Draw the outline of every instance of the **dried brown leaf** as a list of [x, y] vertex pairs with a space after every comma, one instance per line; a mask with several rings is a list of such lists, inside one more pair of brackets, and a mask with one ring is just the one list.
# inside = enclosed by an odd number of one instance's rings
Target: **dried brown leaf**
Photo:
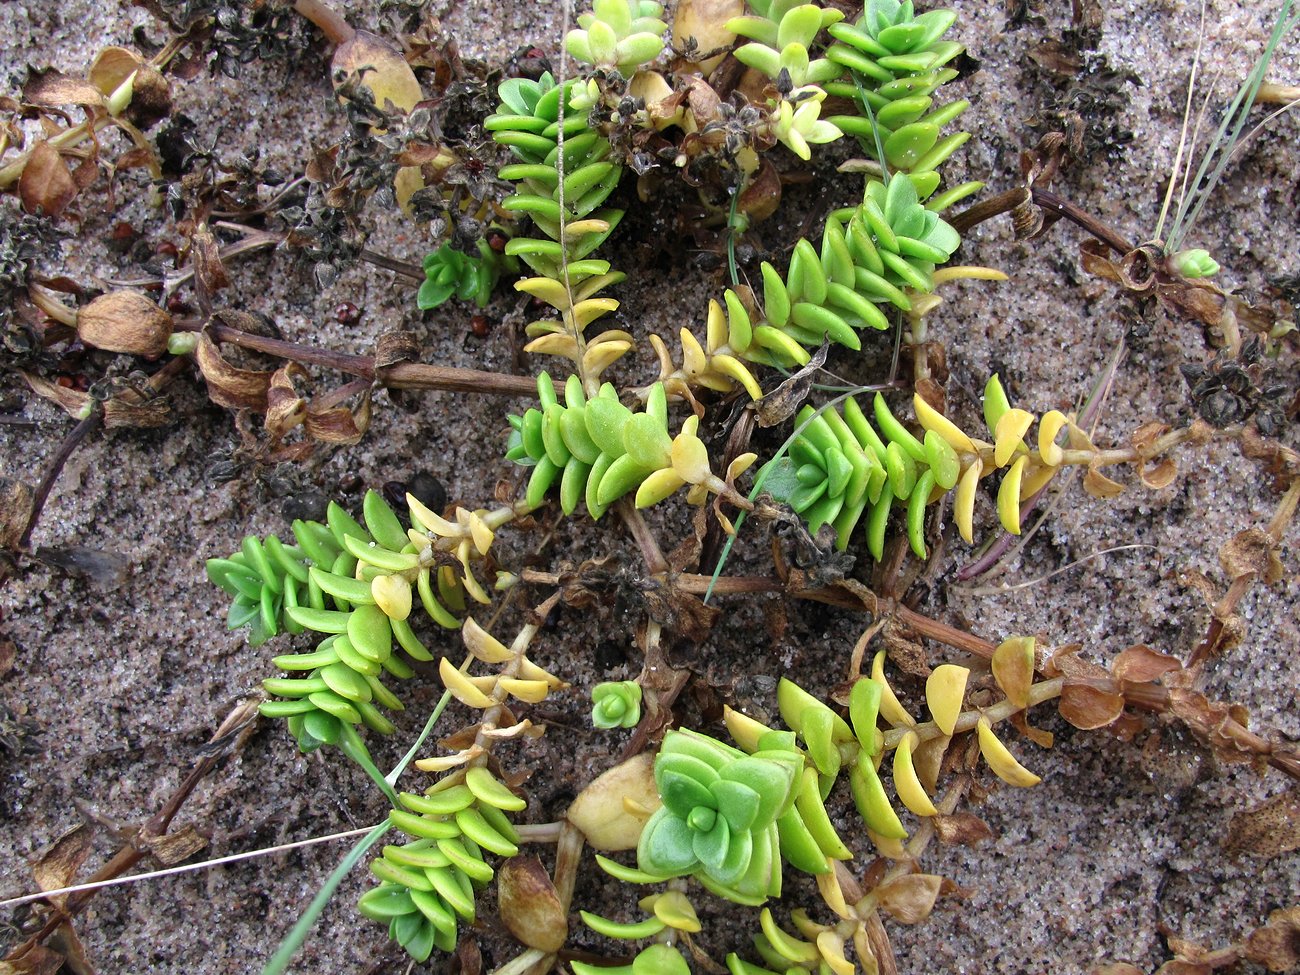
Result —
[[0, 962], [0, 975], [56, 975], [63, 966], [65, 958], [57, 952], [38, 944], [27, 942], [17, 948]]
[[84, 390], [71, 389], [67, 386], [61, 386], [56, 382], [52, 382], [32, 373], [24, 372], [22, 376], [35, 394], [54, 403], [75, 419], [81, 420], [90, 414], [91, 395]]
[[165, 867], [178, 865], [207, 847], [209, 840], [192, 825], [187, 825], [182, 829], [159, 836], [150, 836], [142, 834], [136, 841], [148, 848], [149, 852]]
[[[78, 871], [90, 853], [92, 840], [92, 831], [85, 823], [81, 823], [66, 832], [32, 864], [32, 873], [39, 888], [43, 891], [52, 891], [72, 885]], [[61, 906], [67, 895], [56, 895], [50, 899]]]
[[1118, 962], [1116, 963], [1108, 963], [1097, 967], [1090, 970], [1089, 975], [1144, 975], [1143, 971], [1132, 964], [1125, 962]]
[[528, 947], [549, 953], [558, 951], [566, 941], [568, 932], [567, 916], [551, 878], [539, 859], [532, 855], [520, 855], [507, 860], [498, 871], [498, 904], [502, 920], [513, 936]]
[[83, 80], [69, 77], [53, 68], [32, 70], [23, 88], [23, 100], [29, 104], [50, 107], [66, 105], [102, 106], [103, 98], [93, 84]]
[[1084, 730], [1091, 730], [1108, 726], [1118, 719], [1123, 712], [1124, 698], [1112, 689], [1106, 689], [1087, 683], [1076, 683], [1067, 678], [1059, 700], [1059, 709], [1062, 717], [1075, 727]]
[[1251, 527], [1238, 533], [1219, 549], [1220, 564], [1229, 578], [1236, 579], [1252, 573], [1271, 585], [1284, 577], [1284, 568], [1278, 556], [1276, 543], [1268, 533]]
[[1120, 652], [1112, 663], [1111, 671], [1115, 679], [1144, 683], [1153, 681], [1168, 673], [1182, 669], [1182, 662], [1177, 658], [1144, 645], [1133, 645]]
[[984, 840], [996, 838], [996, 833], [985, 821], [970, 813], [956, 813], [951, 815], [940, 814], [931, 818], [937, 837], [943, 844], [973, 846]]
[[307, 414], [307, 401], [298, 393], [294, 380], [306, 377], [306, 371], [300, 364], [290, 362], [275, 371], [271, 378], [267, 395], [267, 406], [265, 418], [265, 428], [273, 440], [279, 440], [305, 421]]
[[195, 271], [194, 279], [201, 304], [209, 308], [213, 295], [230, 285], [230, 280], [220, 256], [220, 245], [205, 221], [196, 225], [191, 233], [190, 259]]
[[1146, 456], [1157, 440], [1169, 430], [1169, 425], [1158, 421], [1150, 421], [1140, 426], [1131, 434], [1129, 439], [1131, 447], [1138, 452], [1139, 456]]
[[195, 359], [207, 384], [210, 398], [219, 405], [233, 409], [251, 409], [260, 413], [265, 412], [272, 373], [263, 371], [241, 369], [231, 365], [224, 357], [214, 342], [205, 334], [201, 334], [195, 350]]
[[16, 551], [19, 547], [31, 516], [34, 503], [34, 496], [32, 487], [22, 480], [0, 477], [0, 550]]
[[928, 917], [940, 892], [943, 879], [937, 875], [910, 874], [898, 877], [876, 888], [874, 892], [878, 899], [880, 908], [903, 924], [916, 924]]
[[758, 425], [765, 428], [781, 424], [793, 416], [807, 398], [818, 372], [825, 362], [829, 346], [829, 341], [823, 341], [822, 345], [812, 356], [809, 362], [754, 405]]
[[116, 46], [109, 46], [98, 52], [89, 71], [89, 82], [104, 96], [110, 95], [120, 87], [133, 72], [137, 71], [143, 61], [139, 55], [128, 49]]
[[1042, 748], [1049, 749], [1054, 746], [1054, 733], [1036, 727], [1029, 724], [1026, 711], [1019, 711], [1010, 716], [1009, 720], [1016, 730]]
[[1244, 956], [1250, 961], [1263, 966], [1272, 972], [1295, 971], [1300, 965], [1300, 907], [1293, 907], [1272, 912], [1266, 925], [1255, 930], [1246, 939], [1243, 945]]
[[108, 351], [145, 356], [157, 356], [166, 351], [168, 342], [173, 330], [172, 316], [143, 294], [129, 290], [118, 290], [99, 296], [78, 311], [76, 327], [78, 336], [84, 344]]
[[49, 938], [49, 945], [64, 958], [64, 970], [75, 975], [95, 975], [95, 969], [89, 960], [84, 947], [70, 922], [65, 921], [56, 928]]
[[1101, 499], [1108, 499], [1113, 498], [1123, 493], [1124, 486], [1104, 475], [1094, 466], [1090, 465], [1083, 479], [1083, 487], [1090, 496]]
[[355, 409], [339, 406], [319, 410], [309, 404], [304, 423], [306, 433], [311, 439], [325, 443], [345, 445], [351, 445], [360, 441], [368, 429], [371, 418], [372, 399], [369, 389], [362, 394], [361, 401]]
[[1168, 486], [1177, 477], [1177, 464], [1173, 457], [1166, 457], [1157, 462], [1154, 467], [1139, 466], [1139, 478], [1146, 487], [1153, 490], [1158, 490]]
[[1232, 816], [1224, 846], [1225, 852], [1253, 856], [1272, 857], [1300, 849], [1300, 787], [1294, 787], [1290, 790], [1276, 795]]
[[34, 145], [29, 154], [18, 183], [19, 196], [27, 213], [43, 213], [49, 216], [58, 216], [69, 205], [79, 192], [77, 184], [63, 159], [48, 141], [42, 140]]
[[1077, 655], [1083, 648], [1083, 644], [1067, 644], [1055, 649], [1042, 668], [1044, 674], [1050, 677], [1063, 676], [1069, 678], [1092, 679], [1105, 679], [1110, 676], [1109, 671], [1102, 667]]
[[168, 425], [171, 420], [171, 406], [164, 398], [155, 398], [142, 402], [136, 397], [129, 397], [123, 395], [114, 397], [104, 403], [104, 425], [106, 429], [125, 428], [156, 428]]

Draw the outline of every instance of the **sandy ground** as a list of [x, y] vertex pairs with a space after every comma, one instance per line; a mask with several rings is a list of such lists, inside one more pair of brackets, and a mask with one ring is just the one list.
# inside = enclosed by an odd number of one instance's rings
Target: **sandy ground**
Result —
[[[37, 565], [0, 594], [3, 634], [17, 646], [14, 667], [0, 679], [0, 711], [12, 732], [0, 753], [0, 897], [33, 889], [27, 861], [88, 814], [105, 823], [136, 823], [165, 801], [216, 724], [269, 673], [273, 647], [252, 649], [224, 628], [225, 597], [204, 580], [202, 559], [230, 552], [244, 532], [287, 532], [278, 486], [252, 477], [216, 484], [210, 469], [235, 443], [233, 423], [187, 380], [175, 385], [173, 426], [101, 437], [78, 452], [60, 480], [33, 542], [111, 550], [130, 560], [129, 576], [109, 591]], [[1030, 791], [997, 788], [977, 810], [999, 836], [975, 849], [932, 849], [924, 865], [959, 885], [920, 927], [890, 929], [903, 973], [1081, 972], [1103, 960], [1128, 960], [1149, 971], [1168, 958], [1163, 931], [1213, 946], [1236, 939], [1300, 895], [1300, 860], [1226, 857], [1221, 847], [1230, 815], [1285, 787], [1282, 778], [1217, 766], [1187, 741], [1123, 744], [1103, 734], [1077, 732], [1042, 710], [1057, 747], [1015, 746], [1045, 781]], [[995, 585], [1028, 583], [1107, 547], [1138, 544], [1006, 593], [973, 589], [950, 580], [968, 553], [955, 540], [931, 567], [919, 609], [991, 638], [1034, 632], [1050, 645], [1080, 642], [1102, 661], [1134, 642], [1184, 654], [1206, 628], [1208, 611], [1182, 574], [1200, 571], [1220, 582], [1216, 549], [1236, 531], [1265, 524], [1278, 499], [1257, 467], [1227, 444], [1183, 451], [1177, 479], [1154, 493], [1125, 473], [1126, 494], [1105, 504], [1071, 488]], [[1033, 245], [1016, 243], [1002, 220], [976, 231], [961, 258], [1012, 271], [1009, 283], [956, 287], [931, 327], [948, 348], [957, 413], [973, 420], [977, 393], [991, 369], [1000, 370], [1013, 400], [1039, 412], [1078, 401], [1126, 328], [1123, 301], [1077, 266], [1078, 232], [1063, 226]], [[345, 849], [334, 843], [101, 893], [76, 924], [100, 972], [207, 973], [257, 971]], [[1113, 67], [1137, 74], [1115, 122], [1134, 137], [1069, 176], [1058, 189], [1135, 240], [1150, 237], [1173, 154], [1200, 9], [1193, 3], [1123, 0], [1107, 5], [1099, 49]], [[324, 291], [291, 256], [261, 256], [233, 267], [232, 300], [275, 317], [289, 338], [364, 353], [381, 331], [400, 326], [418, 331], [428, 360], [489, 369], [510, 367], [513, 299], [492, 304], [488, 337], [472, 336], [460, 306], [420, 317], [410, 287], [375, 269], [351, 269]], [[281, 727], [266, 721], [240, 753], [203, 782], [177, 821], [208, 832], [212, 857], [368, 825], [383, 817], [383, 799], [346, 763], [299, 756]], [[335, 496], [351, 472], [370, 485], [428, 470], [443, 480], [451, 497], [482, 504], [506, 470], [502, 401], [428, 394], [409, 415], [380, 396], [371, 436], [288, 479], [291, 496], [315, 489]], [[1059, 4], [1030, 4], [1032, 17], [1011, 31], [1001, 1], [957, 0], [957, 31], [980, 67], [956, 88], [973, 103], [965, 124], [975, 133], [951, 175], [1014, 186], [1018, 154], [1048, 93], [1028, 54], [1067, 26]], [[547, 708], [551, 732], [509, 758], [533, 769], [531, 820], [555, 819], [579, 785], [610, 763], [626, 736], [591, 732], [584, 718], [590, 685], [637, 672], [629, 622], [568, 612], [540, 640], [538, 657], [574, 684]], [[228, 153], [254, 148], [284, 172], [300, 168], [306, 147], [336, 140], [343, 127], [328, 90], [323, 41], [292, 68], [253, 62], [238, 80], [207, 76], [175, 86], [177, 105]], [[1297, 269], [1297, 121], [1284, 118], [1248, 146], [1193, 235], [1225, 265], [1224, 284], [1256, 292]], [[1248, 706], [1255, 731], [1294, 742], [1300, 733], [1295, 531], [1282, 547], [1286, 579], [1245, 599], [1246, 638], [1209, 668], [1206, 691]], [[723, 600], [724, 621], [692, 663], [709, 676], [787, 674], [824, 693], [860, 630], [861, 619], [819, 606], [788, 605], [789, 627], [777, 638], [764, 631], [764, 601]], [[13, 88], [27, 63], [80, 72], [97, 44], [126, 43], [149, 15], [128, 5], [61, 1], [0, 5], [0, 73]], [[1120, 443], [1144, 420], [1186, 423], [1192, 415], [1178, 365], [1207, 355], [1198, 329], [1162, 319], [1126, 360], [1097, 440]], [[651, 268], [620, 289], [623, 320], [640, 335], [698, 322], [722, 275], [694, 264], [671, 272], [657, 251], [623, 237], [610, 254], [616, 266]], [[350, 906], [369, 881], [359, 870], [343, 886], [294, 968], [297, 972], [405, 971], [405, 958]], [[554, 52], [560, 32], [558, 6], [463, 2], [442, 19], [466, 54], [499, 60], [527, 42]], [[131, 176], [114, 215], [95, 197], [64, 257], [70, 275], [138, 274], [102, 246], [109, 227], [124, 218], [162, 241], [170, 228]], [[1221, 1], [1210, 4], [1206, 42], [1218, 92], [1232, 88], [1262, 43], [1270, 10]], [[0, 470], [34, 480], [72, 423], [48, 405], [28, 396], [21, 412], [35, 427], [0, 426]], [[857, 184], [822, 168], [815, 185], [793, 193], [756, 239], [774, 249], [809, 213], [851, 201]], [[619, 530], [577, 519], [562, 524], [542, 566], [607, 553], [634, 563], [635, 549]], [[717, 958], [747, 942], [756, 920], [700, 895], [703, 945]], [[404, 689], [409, 708], [393, 741], [374, 744], [380, 765], [393, 765], [441, 690], [429, 673]], [[402, 221], [375, 215], [373, 248], [418, 262], [426, 243]], [[577, 904], [628, 919], [635, 897], [584, 871]], [[484, 964], [504, 963], [510, 953], [484, 897]], [[761, 571], [767, 542], [756, 531], [739, 542], [735, 571]], [[679, 507], [650, 519], [670, 546], [686, 526]], [[500, 557], [522, 560], [538, 538], [506, 535]], [[364, 309], [359, 326], [339, 326], [331, 310], [345, 299]], [[349, 5], [354, 25], [377, 24], [375, 2]], [[1273, 75], [1294, 82], [1300, 69], [1293, 45]], [[840, 830], [861, 849], [867, 841], [841, 806]], [[109, 830], [99, 828], [92, 864], [116, 848]], [[629, 381], [650, 372], [645, 356], [625, 368]], [[634, 222], [651, 234], [663, 223], [644, 212]]]

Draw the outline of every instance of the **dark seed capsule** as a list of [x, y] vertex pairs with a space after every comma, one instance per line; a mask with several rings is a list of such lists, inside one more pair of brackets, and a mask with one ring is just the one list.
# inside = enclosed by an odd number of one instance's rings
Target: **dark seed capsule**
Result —
[[480, 338], [484, 338], [488, 336], [491, 330], [489, 321], [485, 315], [480, 314], [472, 315], [471, 322], [471, 331], [474, 336]]
[[167, 305], [167, 311], [173, 314], [185, 314], [191, 311], [191, 306], [183, 299], [178, 295], [173, 295], [168, 298]]
[[409, 492], [428, 508], [436, 513], [441, 513], [445, 508], [447, 501], [447, 495], [445, 487], [439, 479], [425, 472], [418, 472], [410, 480], [407, 485]]
[[173, 243], [169, 241], [161, 241], [155, 248], [155, 254], [164, 258], [174, 260], [178, 257], [179, 253], [177, 246]]
[[354, 494], [362, 488], [364, 482], [360, 476], [354, 473], [349, 473], [341, 476], [338, 483], [338, 489], [345, 494]]
[[350, 302], [342, 302], [335, 307], [334, 314], [336, 319], [340, 324], [349, 325], [355, 324], [360, 321], [361, 313], [359, 308], [354, 304]]
[[486, 239], [489, 246], [493, 251], [499, 253], [503, 252], [509, 239], [505, 233], [495, 228], [489, 230], [486, 235]]

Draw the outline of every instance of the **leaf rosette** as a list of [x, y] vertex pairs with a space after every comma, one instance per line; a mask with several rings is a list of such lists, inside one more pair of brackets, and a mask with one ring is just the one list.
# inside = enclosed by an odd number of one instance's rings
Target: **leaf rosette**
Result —
[[781, 875], [777, 821], [794, 803], [796, 779], [805, 762], [800, 752], [787, 748], [763, 748], [750, 755], [693, 731], [671, 731], [665, 738], [655, 765], [655, 777], [663, 805], [645, 826], [638, 848], [638, 864], [644, 872], [665, 878], [694, 875], [712, 891], [733, 901], [756, 904], [780, 893]]

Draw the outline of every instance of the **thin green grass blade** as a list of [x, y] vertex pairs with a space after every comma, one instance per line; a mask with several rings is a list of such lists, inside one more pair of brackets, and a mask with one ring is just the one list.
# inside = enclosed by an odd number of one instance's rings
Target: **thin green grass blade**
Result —
[[1225, 172], [1273, 56], [1281, 42], [1300, 22], [1300, 18], [1292, 14], [1293, 0], [1284, 0], [1265, 48], [1229, 106], [1202, 159], [1193, 184], [1194, 190], [1181, 204], [1173, 223], [1165, 250], [1171, 253], [1178, 250]]
[[283, 975], [294, 957], [314, 927], [324, 909], [343, 880], [363, 857], [391, 828], [390, 821], [386, 818], [353, 847], [334, 870], [262, 970], [262, 975]]

